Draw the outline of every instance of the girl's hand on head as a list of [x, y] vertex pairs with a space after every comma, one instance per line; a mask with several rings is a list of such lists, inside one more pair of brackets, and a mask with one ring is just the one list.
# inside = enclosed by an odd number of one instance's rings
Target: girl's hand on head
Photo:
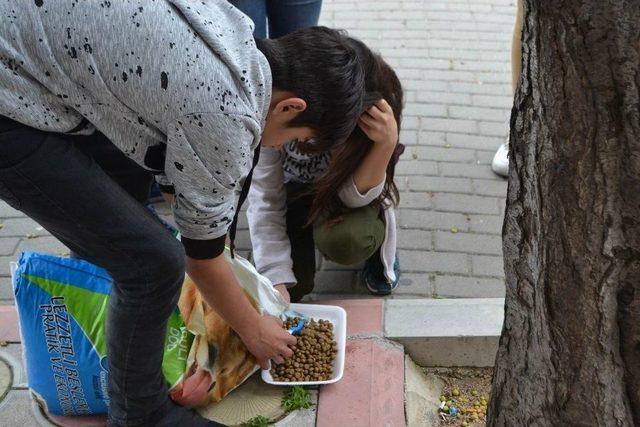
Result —
[[395, 147], [398, 141], [398, 127], [391, 106], [382, 98], [362, 114], [358, 121], [358, 125], [371, 140], [376, 144], [385, 145], [391, 147]]

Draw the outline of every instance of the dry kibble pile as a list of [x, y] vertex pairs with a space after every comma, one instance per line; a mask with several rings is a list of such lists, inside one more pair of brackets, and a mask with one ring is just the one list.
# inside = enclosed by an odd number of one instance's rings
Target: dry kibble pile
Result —
[[[337, 353], [337, 345], [334, 339], [333, 330], [333, 325], [330, 321], [322, 320], [317, 321], [311, 320], [305, 325], [303, 330], [297, 337], [297, 344], [292, 348], [294, 355], [283, 364], [272, 367], [270, 372], [274, 380], [286, 382], [305, 381], [322, 381], [330, 379], [333, 371], [333, 362]], [[300, 319], [296, 317], [287, 320], [283, 325], [285, 329], [289, 329], [297, 324]]]

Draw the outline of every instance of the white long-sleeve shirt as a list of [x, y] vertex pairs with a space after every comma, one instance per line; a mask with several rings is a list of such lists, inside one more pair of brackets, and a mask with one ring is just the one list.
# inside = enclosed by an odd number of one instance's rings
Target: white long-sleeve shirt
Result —
[[[290, 181], [308, 183], [318, 178], [328, 165], [328, 160], [322, 156], [305, 156], [298, 152], [291, 144], [287, 144], [282, 151], [262, 146], [259, 162], [254, 171], [252, 184], [248, 197], [249, 205], [247, 213], [253, 249], [254, 261], [259, 272], [276, 284], [294, 285], [296, 281], [293, 271], [290, 242], [287, 234], [286, 225], [287, 198], [285, 184]], [[356, 208], [366, 206], [376, 199], [383, 192], [384, 180], [365, 194], [360, 194], [352, 178], [339, 191], [339, 197], [347, 208]], [[395, 239], [393, 251], [395, 252]]]

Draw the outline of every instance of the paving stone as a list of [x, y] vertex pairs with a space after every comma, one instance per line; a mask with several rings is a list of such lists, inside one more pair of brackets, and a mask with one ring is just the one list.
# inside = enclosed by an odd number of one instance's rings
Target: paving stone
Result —
[[491, 153], [493, 155], [499, 146], [504, 142], [504, 138], [493, 137], [489, 136], [474, 135], [459, 133], [446, 133], [445, 136], [446, 140], [445, 144], [450, 144], [452, 148], [466, 148], [480, 150], [484, 150]]
[[[511, 67], [510, 63], [499, 60], [495, 61], [485, 60], [487, 61], [472, 61], [456, 60], [452, 62], [453, 68], [457, 70], [485, 72], [492, 72], [501, 73], [510, 72]], [[482, 33], [478, 32], [478, 36], [482, 37], [487, 35], [493, 35], [490, 33]]]
[[0, 347], [0, 359], [3, 359], [8, 362], [11, 367], [13, 374], [13, 388], [27, 388], [28, 384], [27, 379], [26, 369], [24, 364], [22, 344], [16, 343], [12, 344], [9, 344], [5, 347]]
[[357, 339], [347, 341], [347, 354], [343, 379], [336, 383], [327, 385], [320, 389], [317, 422], [317, 427], [329, 427], [342, 426], [357, 427], [380, 426], [400, 427], [405, 425], [404, 402], [404, 351], [399, 347], [380, 339]]
[[9, 391], [12, 385], [13, 377], [10, 365], [2, 358], [2, 353], [0, 353], [0, 403]]
[[430, 161], [426, 161], [410, 160], [401, 159], [398, 163], [396, 167], [396, 176], [411, 175], [425, 175], [429, 176], [438, 175], [438, 163]]
[[499, 136], [506, 136], [508, 132], [508, 124], [505, 122], [493, 122], [483, 121], [477, 123], [480, 135]]
[[466, 163], [475, 162], [476, 157], [474, 150], [453, 148], [443, 148], [426, 146], [426, 147], [418, 146], [420, 147], [411, 147], [410, 153], [416, 153], [419, 159], [424, 160], [451, 161], [462, 163]]
[[504, 280], [500, 279], [473, 277], [438, 275], [434, 277], [434, 294], [439, 297], [448, 298], [504, 298], [505, 294], [505, 284]]
[[0, 201], [0, 218], [4, 219], [9, 218], [16, 217], [20, 218], [25, 216], [24, 213], [13, 208], [5, 202], [1, 200]]
[[495, 72], [475, 72], [474, 75], [477, 81], [483, 84], [488, 83], [499, 83], [510, 80], [511, 76], [510, 72], [501, 72], [503, 73]]
[[491, 179], [472, 179], [473, 192], [478, 195], [495, 196], [505, 198], [507, 193], [507, 187], [508, 183], [507, 180], [494, 174], [492, 170], [486, 165], [479, 165], [477, 169], [483, 169], [495, 176]]
[[418, 131], [416, 130], [406, 130], [402, 129], [400, 133], [399, 140], [402, 144], [407, 145], [417, 145], [418, 143]]
[[[452, 82], [443, 81], [437, 80], [421, 80], [413, 79], [411, 80], [404, 80], [402, 83], [404, 88], [409, 90], [430, 91], [441, 91], [446, 92], [449, 88]], [[403, 120], [403, 128], [407, 128], [405, 123]]]
[[411, 273], [418, 273], [435, 272], [469, 274], [468, 259], [468, 255], [463, 253], [418, 251], [408, 250], [399, 250], [399, 256], [402, 261], [403, 271]]
[[502, 227], [504, 219], [503, 215], [468, 215], [469, 221], [469, 231], [481, 233], [494, 234], [501, 236], [502, 232]]
[[16, 261], [18, 258], [20, 253], [24, 251], [31, 251], [47, 253], [59, 256], [64, 256], [69, 254], [69, 249], [57, 239], [52, 236], [39, 236], [31, 239], [22, 239], [16, 253]]
[[13, 288], [12, 285], [11, 278], [7, 276], [2, 276], [4, 277], [0, 277], [0, 303], [12, 303], [14, 300]]
[[406, 273], [402, 270], [402, 259], [400, 259], [402, 273], [401, 274], [398, 286], [391, 296], [394, 298], [400, 298], [408, 296], [415, 298], [420, 297], [427, 297], [429, 298], [433, 296], [433, 283], [428, 274]]
[[463, 213], [499, 214], [498, 205], [498, 198], [484, 197], [472, 195], [441, 193], [437, 193], [434, 197], [435, 206], [438, 210], [445, 211], [451, 211]]
[[[452, 178], [428, 176], [411, 176], [407, 178], [409, 190], [414, 191], [442, 192], [463, 193], [472, 193], [473, 191], [471, 180], [467, 178]], [[463, 165], [457, 164], [461, 167], [465, 167]]]
[[33, 409], [29, 390], [11, 390], [7, 396], [0, 402], [0, 425], [10, 427], [14, 427], [21, 426], [26, 427], [47, 426], [47, 424], [41, 424], [46, 421], [42, 415], [36, 416]]
[[13, 255], [16, 250], [21, 238], [16, 237], [2, 237], [0, 240], [0, 255], [4, 256]]
[[423, 230], [413, 229], [398, 229], [397, 244], [398, 248], [403, 249], [409, 249], [428, 250], [432, 249], [432, 232]]
[[31, 219], [27, 217], [20, 218], [10, 218], [2, 220], [3, 227], [0, 230], [0, 237], [25, 237], [28, 235], [46, 235], [49, 233], [41, 227], [41, 226]]
[[419, 209], [425, 209], [434, 207], [433, 197], [433, 193], [429, 192], [402, 192], [400, 195], [400, 208]]
[[362, 262], [350, 265], [345, 265], [339, 264], [325, 258], [323, 258], [321, 264], [321, 268], [318, 270], [329, 271], [359, 271], [364, 267], [364, 262]]
[[459, 106], [453, 105], [448, 107], [448, 115], [453, 118], [477, 120], [493, 121], [503, 123], [508, 113], [507, 109], [502, 109], [483, 107]]
[[474, 82], [475, 83], [463, 82], [448, 82], [445, 90], [456, 93], [487, 94], [497, 95], [501, 94], [506, 95], [511, 95], [511, 87], [510, 83], [497, 83], [493, 84]]
[[502, 108], [510, 110], [513, 105], [513, 98], [510, 96], [499, 96], [485, 95], [475, 94], [471, 96], [471, 102], [473, 105], [482, 106]]
[[[504, 39], [504, 35], [496, 32], [468, 31], [439, 30], [431, 30], [429, 35], [433, 38], [448, 40], [466, 40], [470, 39], [481, 40], [489, 40], [493, 41], [497, 40], [500, 41]], [[472, 63], [476, 63], [480, 61], [475, 61]]]
[[402, 124], [402, 129], [410, 130], [415, 129], [419, 129], [420, 125], [420, 122], [418, 117], [414, 116], [406, 116], [408, 117], [403, 117]]
[[[439, 171], [441, 176], [448, 177], [482, 178], [498, 182], [502, 185], [504, 185], [504, 180], [498, 177], [491, 169], [485, 165], [469, 164], [462, 166], [458, 163], [446, 162], [438, 162]], [[482, 188], [482, 184], [486, 181], [484, 180], [478, 183], [480, 184], [472, 190], [473, 192], [477, 188]]]
[[443, 105], [438, 104], [407, 103], [403, 111], [404, 114], [412, 115], [416, 115], [424, 117], [447, 117], [447, 107]]
[[[494, 152], [486, 151], [477, 151], [476, 154], [477, 163], [480, 164], [489, 166], [492, 162], [495, 153]], [[499, 177], [505, 182], [507, 180], [503, 177]], [[498, 177], [497, 174], [496, 177]], [[506, 137], [505, 140], [506, 142]]]
[[465, 132], [463, 133], [476, 133], [478, 130], [478, 123], [473, 120], [467, 120], [443, 118], [424, 118], [422, 121], [422, 129], [434, 131]]
[[474, 275], [500, 277], [504, 277], [503, 257], [493, 256], [473, 255], [471, 256], [472, 262], [472, 271]]
[[321, 304], [336, 305], [344, 308], [347, 313], [347, 336], [364, 335], [377, 335], [382, 336], [383, 326], [383, 300], [378, 298], [369, 298], [365, 299], [335, 299], [323, 300]]
[[472, 101], [471, 95], [466, 93], [453, 93], [438, 91], [421, 91], [417, 93], [416, 101], [421, 102], [425, 102], [435, 104], [458, 105], [470, 105]]
[[458, 232], [454, 233], [449, 231], [434, 231], [435, 243], [435, 249], [439, 251], [447, 251], [471, 253], [485, 254], [502, 255], [502, 240], [499, 236], [480, 234]]
[[433, 146], [446, 146], [446, 132], [438, 132], [426, 130], [422, 130], [419, 135], [420, 141], [420, 145]]
[[16, 256], [14, 255], [10, 255], [12, 256], [0, 256], [0, 277], [9, 277], [10, 275], [10, 263], [16, 261]]
[[11, 342], [20, 342], [18, 322], [18, 318], [15, 306], [11, 305], [0, 305], [0, 341]]
[[336, 294], [345, 293], [353, 293], [355, 290], [355, 279], [356, 273], [352, 271], [318, 271], [316, 274], [314, 292], [317, 293], [332, 293]]
[[461, 231], [468, 231], [468, 223], [467, 216], [462, 214], [446, 212], [414, 210], [405, 209], [401, 211], [398, 222], [400, 228], [421, 229], [438, 230], [450, 230], [454, 228]]

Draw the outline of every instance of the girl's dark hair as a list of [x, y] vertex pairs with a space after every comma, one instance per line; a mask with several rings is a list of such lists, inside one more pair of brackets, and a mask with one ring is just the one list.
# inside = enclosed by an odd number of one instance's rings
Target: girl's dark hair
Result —
[[[330, 166], [319, 180], [313, 186], [312, 193], [314, 197], [308, 221], [309, 225], [320, 217], [328, 219], [334, 219], [344, 212], [344, 207], [338, 196], [338, 191], [351, 177], [372, 147], [373, 143], [360, 128], [356, 127], [344, 143], [337, 145], [333, 148]], [[365, 74], [365, 99], [361, 110], [358, 116], [378, 100], [382, 98], [388, 102], [392, 109], [400, 132], [403, 103], [403, 92], [401, 84], [393, 69], [378, 55], [373, 53], [361, 41], [350, 39], [351, 44], [357, 52]], [[396, 151], [386, 168], [386, 178], [381, 195], [371, 204], [379, 208], [386, 207], [388, 203], [395, 205], [399, 204], [399, 193], [394, 181], [395, 166], [399, 155], [402, 151], [403, 146], [399, 144]]]
[[256, 39], [256, 45], [268, 60], [271, 70], [273, 88], [290, 91], [307, 102], [307, 108], [289, 123], [289, 127], [310, 127], [315, 130], [314, 145], [309, 148], [316, 152], [329, 150], [333, 145], [343, 143], [353, 131], [363, 108], [365, 80], [365, 74], [352, 40], [344, 32], [324, 27], [318, 26], [299, 30], [276, 39]]

